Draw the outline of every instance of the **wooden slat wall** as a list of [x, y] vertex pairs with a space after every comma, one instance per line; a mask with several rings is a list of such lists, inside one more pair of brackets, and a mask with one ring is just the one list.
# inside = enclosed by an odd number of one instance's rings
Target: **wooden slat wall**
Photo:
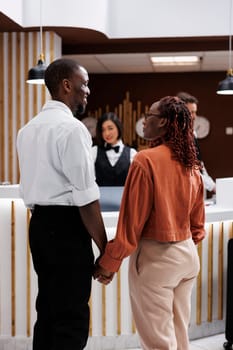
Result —
[[[4, 120], [3, 116], [4, 112], [4, 101], [3, 82], [3, 77], [2, 75], [0, 86], [0, 179], [4, 179], [4, 165], [5, 161], [4, 154], [5, 156], [4, 149]], [[0, 33], [0, 66], [3, 71], [4, 71], [4, 67], [3, 48], [3, 35], [4, 34]]]
[[222, 320], [223, 318], [223, 252], [223, 242], [224, 228], [223, 223], [222, 221], [219, 225], [219, 240], [218, 245], [219, 249], [218, 254], [218, 320]]
[[11, 204], [11, 317], [12, 321], [11, 328], [11, 335], [14, 336], [16, 335], [15, 323], [16, 313], [16, 290], [15, 286], [16, 272], [15, 253], [15, 238], [16, 240], [15, 233], [15, 208], [14, 201], [12, 201]]
[[[40, 54], [40, 32], [29, 33], [0, 33], [0, 74], [1, 78], [0, 91], [0, 171], [0, 183], [4, 182], [8, 182], [12, 184], [19, 182], [19, 174], [16, 147], [16, 138], [18, 130], [39, 111], [46, 100], [49, 96], [45, 86], [31, 86], [26, 84], [27, 72], [31, 67], [36, 65]], [[47, 65], [55, 59], [61, 57], [61, 40], [54, 32], [43, 32], [43, 46], [45, 49], [45, 59]]]
[[9, 180], [12, 181], [13, 177], [12, 167], [13, 155], [13, 144], [12, 135], [13, 115], [13, 110], [12, 102], [13, 98], [12, 79], [12, 51], [13, 53], [12, 46], [12, 35], [8, 33], [8, 64], [9, 62], [7, 69], [8, 75], [7, 73], [8, 79], [8, 94], [7, 92], [8, 98], [7, 102], [8, 104], [8, 109], [7, 107], [8, 113], [7, 119], [6, 121], [8, 125], [8, 137], [7, 141], [8, 145], [8, 160], [9, 158], [8, 167], [8, 172]]
[[[21, 90], [21, 74], [20, 69], [22, 61], [22, 57], [20, 53], [21, 49], [21, 40], [20, 33], [16, 33], [16, 55], [17, 59], [16, 68], [16, 122], [15, 129], [18, 130], [21, 126], [21, 117], [20, 119], [22, 103], [21, 98], [20, 92]], [[14, 162], [16, 166], [16, 173], [19, 174], [19, 171], [18, 164], [15, 160]]]
[[208, 302], [207, 313], [207, 320], [208, 322], [212, 322], [212, 315], [213, 295], [213, 224], [211, 224], [209, 228], [208, 241], [208, 285], [208, 299], [207, 304]]

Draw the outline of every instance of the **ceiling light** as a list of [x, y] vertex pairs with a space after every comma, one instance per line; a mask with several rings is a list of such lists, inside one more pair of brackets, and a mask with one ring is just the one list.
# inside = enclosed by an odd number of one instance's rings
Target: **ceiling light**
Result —
[[40, 0], [40, 56], [36, 66], [30, 69], [28, 73], [28, 78], [26, 82], [30, 84], [44, 84], [44, 76], [46, 68], [47, 68], [44, 62], [43, 45], [42, 26], [42, 0]]
[[30, 69], [28, 73], [28, 78], [26, 82], [30, 84], [44, 84], [44, 76], [46, 68], [47, 68], [44, 62], [44, 58], [43, 54], [40, 54], [40, 57], [36, 66]]
[[175, 65], [173, 66], [186, 65], [194, 65], [200, 62], [200, 57], [198, 56], [154, 56], [150, 57], [152, 64], [156, 66], [168, 66]]
[[227, 77], [222, 81], [219, 83], [218, 87], [217, 94], [222, 95], [233, 95], [233, 70], [231, 69], [229, 69], [227, 73]]
[[218, 87], [217, 94], [222, 95], [233, 95], [233, 79], [232, 60], [232, 33], [231, 35], [232, 30], [231, 25], [232, 27], [232, 0], [228, 0], [230, 1], [230, 6], [229, 15], [230, 13], [229, 20], [229, 29], [230, 27], [229, 33], [230, 31], [229, 38], [229, 68], [227, 72], [227, 77], [222, 81], [218, 84]]

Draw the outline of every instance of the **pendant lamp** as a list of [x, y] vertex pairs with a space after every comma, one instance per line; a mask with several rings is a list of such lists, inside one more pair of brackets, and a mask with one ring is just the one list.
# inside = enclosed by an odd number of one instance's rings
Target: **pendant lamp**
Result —
[[217, 94], [222, 95], [233, 95], [233, 78], [232, 59], [232, 15], [232, 0], [228, 0], [230, 1], [230, 9], [229, 13], [230, 17], [230, 21], [229, 29], [230, 27], [229, 42], [229, 68], [227, 72], [227, 75], [225, 79], [219, 83], [217, 91]]
[[43, 47], [42, 25], [42, 0], [40, 0], [40, 53], [41, 51], [40, 56], [36, 66], [30, 69], [28, 73], [28, 78], [26, 82], [30, 84], [44, 84], [44, 77], [45, 71], [47, 67], [45, 64], [44, 60]]

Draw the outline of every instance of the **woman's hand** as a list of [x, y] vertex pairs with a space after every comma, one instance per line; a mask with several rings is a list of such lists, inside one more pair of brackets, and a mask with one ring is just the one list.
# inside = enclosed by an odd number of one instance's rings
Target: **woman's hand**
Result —
[[113, 278], [115, 273], [113, 272], [108, 271], [103, 268], [97, 264], [95, 266], [93, 275], [94, 279], [97, 279], [97, 281], [106, 285], [110, 283], [111, 282]]

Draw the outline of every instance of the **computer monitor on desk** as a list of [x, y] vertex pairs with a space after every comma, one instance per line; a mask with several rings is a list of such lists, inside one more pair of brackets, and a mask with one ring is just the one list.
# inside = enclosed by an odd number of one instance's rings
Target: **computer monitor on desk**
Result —
[[101, 187], [100, 188], [100, 202], [101, 210], [102, 212], [111, 211], [119, 211], [121, 201], [124, 187], [118, 186], [111, 187], [105, 186]]

